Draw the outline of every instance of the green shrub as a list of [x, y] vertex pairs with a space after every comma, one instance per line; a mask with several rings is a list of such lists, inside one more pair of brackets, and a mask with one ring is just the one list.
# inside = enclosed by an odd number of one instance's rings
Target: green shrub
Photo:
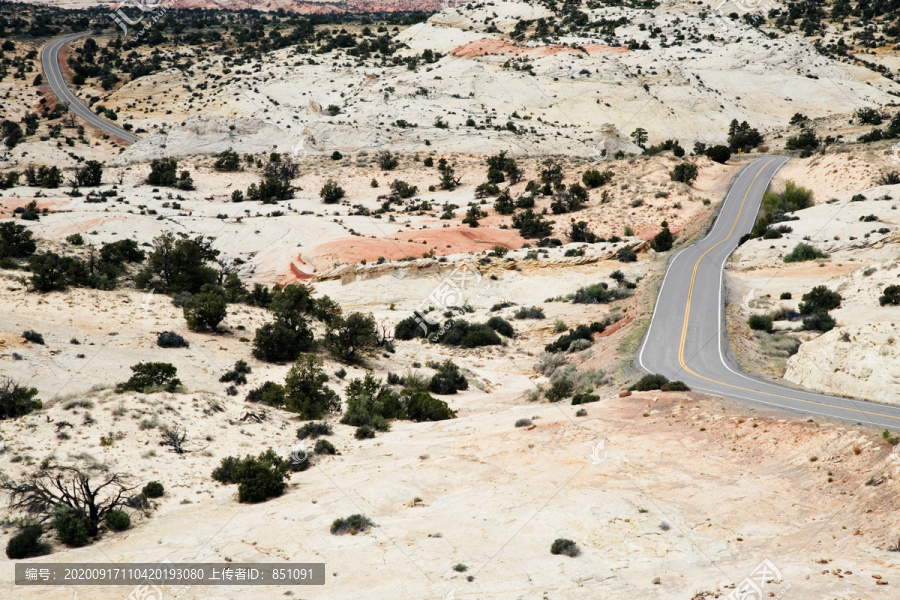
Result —
[[142, 492], [147, 498], [158, 498], [163, 496], [165, 492], [163, 484], [157, 481], [150, 481], [143, 487]]
[[772, 331], [773, 319], [771, 315], [751, 315], [748, 320], [749, 329], [770, 332]]
[[360, 427], [365, 425], [384, 431], [388, 429], [388, 420], [399, 418], [403, 415], [403, 408], [399, 398], [390, 388], [384, 385], [380, 379], [376, 379], [371, 373], [367, 373], [364, 378], [351, 380], [346, 388], [347, 408], [341, 420], [343, 424]]
[[527, 427], [532, 425], [532, 420], [528, 418], [521, 418], [517, 420], [516, 419], [514, 426], [518, 428], [523, 427]]
[[53, 526], [57, 532], [57, 536], [61, 542], [70, 546], [77, 547], [85, 545], [88, 540], [88, 528], [85, 516], [78, 511], [70, 507], [60, 506], [53, 511]]
[[153, 362], [139, 363], [131, 367], [133, 374], [128, 381], [118, 384], [115, 390], [119, 393], [130, 391], [149, 393], [155, 391], [164, 390], [168, 392], [175, 392], [181, 385], [180, 379], [176, 378], [177, 368], [169, 363]]
[[44, 345], [45, 341], [41, 333], [31, 330], [27, 330], [22, 333], [22, 338], [25, 340], [35, 344]]
[[299, 439], [314, 438], [312, 439], [327, 435], [332, 435], [333, 431], [331, 425], [326, 422], [308, 422], [298, 429], [297, 436]]
[[321, 419], [324, 415], [339, 411], [341, 405], [337, 394], [324, 384], [328, 381], [328, 376], [322, 368], [323, 360], [315, 354], [305, 354], [300, 356], [287, 375], [285, 382], [285, 391], [284, 400], [286, 409], [296, 413], [304, 420], [310, 420]]
[[345, 191], [334, 180], [330, 179], [323, 185], [319, 193], [319, 194], [324, 204], [334, 204], [340, 201], [345, 195]]
[[410, 397], [406, 407], [407, 418], [413, 421], [419, 422], [426, 421], [438, 421], [456, 418], [456, 413], [450, 409], [446, 402], [435, 398], [429, 394], [424, 392], [416, 392]]
[[822, 312], [809, 314], [803, 318], [803, 329], [824, 332], [831, 331], [836, 325], [835, 321], [829, 314]]
[[573, 395], [574, 389], [574, 384], [568, 377], [561, 377], [556, 379], [551, 379], [551, 384], [549, 389], [545, 392], [545, 396], [549, 402], [557, 402]]
[[165, 331], [159, 333], [157, 337], [157, 346], [164, 348], [170, 348], [189, 347], [189, 343], [183, 336], [171, 331]]
[[219, 466], [212, 473], [213, 479], [225, 484], [238, 483], [238, 502], [256, 503], [264, 501], [272, 497], [281, 496], [286, 488], [285, 479], [290, 477], [288, 463], [270, 449], [256, 457], [247, 456], [243, 459], [228, 456], [223, 458]]
[[828, 255], [812, 246], [803, 242], [800, 242], [793, 248], [791, 252], [784, 256], [783, 260], [788, 263], [795, 262], [800, 262], [819, 259], [828, 257]]
[[336, 316], [330, 319], [324, 341], [327, 348], [340, 360], [353, 364], [361, 362], [364, 354], [377, 346], [376, 324], [373, 316], [355, 312], [346, 317]]
[[624, 263], [635, 262], [637, 259], [637, 255], [631, 248], [627, 247], [623, 247], [618, 251], [617, 256], [617, 260]]
[[510, 338], [515, 336], [515, 331], [511, 324], [500, 316], [495, 316], [488, 319], [486, 324], [499, 334]]
[[783, 300], [788, 300], [792, 299], [792, 295], [791, 292], [784, 292], [780, 294], [780, 299]]
[[318, 439], [314, 447], [314, 454], [326, 454], [335, 455], [337, 451], [334, 445], [330, 441], [323, 439]]
[[13, 258], [26, 258], [35, 252], [36, 248], [36, 243], [33, 238], [33, 234], [31, 230], [25, 226], [10, 220], [0, 223], [0, 259]]
[[598, 395], [587, 393], [582, 393], [576, 394], [572, 397], [572, 405], [577, 405], [596, 402], [600, 400], [600, 398]]
[[355, 438], [360, 440], [367, 439], [371, 439], [375, 437], [375, 429], [368, 425], [362, 425], [357, 428], [355, 432]]
[[265, 362], [278, 363], [290, 362], [297, 359], [303, 351], [307, 350], [313, 345], [313, 335], [307, 324], [294, 329], [282, 322], [277, 321], [262, 326], [257, 329], [255, 334], [252, 353], [254, 357]]
[[648, 374], [643, 376], [640, 380], [630, 387], [629, 390], [634, 391], [645, 391], [660, 390], [662, 386], [669, 382], [668, 378], [660, 374]]
[[661, 386], [661, 391], [690, 391], [690, 389], [684, 382], [680, 381], [669, 381]]
[[543, 309], [539, 307], [523, 307], [518, 309], [514, 315], [514, 319], [544, 319], [545, 315]]
[[612, 172], [608, 170], [601, 173], [597, 170], [591, 169], [582, 174], [582, 181], [587, 188], [592, 189], [599, 187], [612, 180], [613, 174]]
[[675, 167], [670, 173], [670, 179], [673, 181], [682, 182], [690, 185], [696, 178], [698, 174], [698, 170], [696, 165], [690, 162], [687, 162], [676, 165]]
[[259, 402], [271, 406], [280, 408], [284, 406], [285, 400], [285, 389], [282, 385], [269, 381], [267, 381], [260, 386], [252, 390], [247, 394], [246, 399], [249, 402]]
[[842, 299], [840, 294], [830, 290], [824, 286], [816, 286], [807, 293], [802, 296], [799, 306], [799, 312], [803, 315], [808, 315], [823, 312], [827, 312], [840, 306]]
[[0, 420], [16, 418], [42, 408], [42, 403], [39, 399], [35, 399], [38, 393], [38, 389], [21, 386], [9, 377], [0, 377]]
[[502, 341], [495, 331], [486, 324], [471, 324], [461, 319], [456, 319], [440, 339], [441, 343], [452, 346], [460, 346], [466, 348], [470, 348], [491, 345], [501, 345]]
[[558, 555], [562, 554], [571, 557], [576, 557], [580, 554], [580, 550], [575, 542], [569, 539], [563, 538], [558, 538], [551, 544], [551, 554]]
[[437, 372], [431, 379], [428, 387], [429, 391], [439, 394], [454, 394], [461, 390], [468, 390], [468, 382], [464, 375], [460, 372], [459, 367], [449, 359], [437, 366]]
[[342, 535], [348, 533], [352, 535], [365, 532], [375, 525], [369, 518], [361, 514], [355, 514], [345, 518], [338, 518], [331, 524], [330, 533], [334, 535]]
[[106, 521], [108, 526], [115, 531], [125, 531], [130, 527], [131, 521], [129, 516], [125, 511], [114, 509], [107, 514]]
[[14, 535], [9, 540], [6, 547], [6, 554], [9, 559], [17, 560], [45, 555], [50, 553], [50, 545], [39, 540], [43, 532], [42, 526], [38, 524], [30, 524], [23, 527]]
[[521, 236], [530, 239], [534, 239], [547, 237], [552, 234], [552, 222], [546, 221], [538, 214], [534, 213], [532, 209], [528, 209], [523, 212], [517, 214], [513, 216], [512, 223], [513, 228], [518, 229]]
[[227, 303], [224, 289], [218, 286], [204, 285], [199, 293], [193, 295], [184, 302], [183, 309], [183, 314], [188, 327], [192, 331], [204, 331], [208, 329], [215, 331], [218, 325], [227, 315]]
[[889, 285], [883, 289], [883, 294], [879, 299], [880, 306], [891, 305], [896, 305], [900, 304], [900, 285]]
[[710, 147], [706, 151], [706, 156], [716, 162], [723, 164], [729, 160], [731, 156], [731, 152], [728, 146], [720, 145]]
[[573, 330], [560, 336], [557, 340], [545, 346], [545, 351], [550, 352], [563, 352], [568, 351], [572, 343], [580, 339], [593, 341], [593, 333], [588, 325], [579, 325]]
[[665, 252], [671, 249], [674, 243], [675, 236], [671, 232], [666, 221], [663, 221], [661, 225], [662, 229], [653, 239], [651, 242], [651, 248], [657, 252]]
[[594, 284], [578, 289], [575, 294], [573, 299], [573, 303], [589, 303], [593, 304], [600, 303], [605, 303], [615, 298], [615, 294], [608, 289], [608, 285], [604, 282]]

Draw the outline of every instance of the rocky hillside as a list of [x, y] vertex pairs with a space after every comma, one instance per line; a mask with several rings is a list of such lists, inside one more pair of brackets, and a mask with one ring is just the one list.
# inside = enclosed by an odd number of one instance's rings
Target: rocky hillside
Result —
[[373, 41], [363, 32], [349, 28], [345, 41], [318, 48], [314, 56], [294, 47], [242, 58], [196, 56], [190, 69], [171, 69], [134, 81], [102, 97], [103, 105], [118, 111], [119, 118], [150, 134], [122, 156], [127, 162], [164, 155], [220, 151], [230, 146], [242, 151], [342, 152], [377, 149], [481, 152], [508, 149], [521, 154], [553, 153], [589, 156], [607, 136], [600, 129], [617, 130], [624, 139], [639, 127], [647, 131], [649, 145], [673, 137], [689, 148], [692, 142], [723, 143], [731, 120], [747, 121], [766, 135], [771, 150], [779, 148], [781, 133], [796, 112], [813, 119], [843, 120], [860, 107], [882, 106], [892, 102], [900, 87], [887, 78], [828, 59], [797, 34], [767, 33], [736, 21], [723, 28], [721, 22], [698, 8], [581, 7], [585, 20], [543, 29], [554, 13], [536, 3], [498, 2], [447, 9], [421, 24], [391, 32], [392, 60], [359, 50], [362, 43]]

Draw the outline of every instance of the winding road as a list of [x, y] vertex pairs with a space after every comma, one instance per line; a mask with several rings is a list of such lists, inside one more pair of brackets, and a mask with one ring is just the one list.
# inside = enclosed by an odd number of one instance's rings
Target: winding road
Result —
[[703, 239], [677, 252], [670, 260], [660, 289], [652, 319], [636, 358], [637, 365], [646, 372], [662, 374], [673, 380], [682, 380], [693, 389], [790, 411], [818, 415], [900, 430], [900, 407], [800, 390], [767, 382], [743, 372], [732, 356], [728, 342], [724, 311], [724, 265], [743, 234], [749, 232], [756, 218], [762, 196], [774, 174], [789, 159], [777, 156], [764, 156], [747, 165], [740, 173], [729, 191], [711, 230]]
[[68, 108], [91, 125], [132, 144], [140, 139], [133, 134], [100, 117], [83, 104], [67, 86], [61, 72], [59, 55], [63, 47], [67, 44], [82, 37], [90, 35], [89, 31], [66, 36], [53, 40], [42, 49], [41, 58], [44, 74], [50, 87], [60, 100], [68, 106]]

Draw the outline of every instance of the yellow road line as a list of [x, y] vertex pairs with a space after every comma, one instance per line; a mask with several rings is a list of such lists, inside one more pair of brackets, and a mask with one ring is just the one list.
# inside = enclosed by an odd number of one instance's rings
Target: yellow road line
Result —
[[772, 159], [761, 167], [748, 186], [743, 198], [737, 215], [728, 236], [705, 251], [698, 259], [694, 265], [690, 284], [678, 354], [679, 363], [683, 369], [692, 375], [707, 381], [728, 387], [754, 393], [836, 409], [894, 419], [900, 421], [900, 417], [874, 412], [857, 409], [841, 407], [829, 404], [788, 396], [776, 394], [730, 384], [700, 375], [688, 367], [684, 360], [684, 350], [689, 319], [692, 296], [697, 271], [701, 262], [707, 254], [726, 241], [733, 235], [751, 189], [756, 180], [766, 167], [776, 159]]

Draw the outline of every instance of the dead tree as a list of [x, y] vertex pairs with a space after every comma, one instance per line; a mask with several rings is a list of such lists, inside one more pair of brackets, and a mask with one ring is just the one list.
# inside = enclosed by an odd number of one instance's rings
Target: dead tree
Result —
[[205, 449], [205, 447], [193, 450], [188, 450], [183, 446], [187, 440], [187, 434], [183, 427], [176, 425], [172, 427], [165, 425], [159, 428], [163, 437], [159, 442], [161, 446], [169, 446], [171, 450], [179, 454], [195, 452]]
[[377, 345], [384, 347], [388, 347], [393, 344], [394, 338], [393, 329], [388, 323], [380, 323], [376, 332], [376, 337]]
[[172, 427], [166, 426], [161, 427], [162, 438], [160, 442], [160, 446], [169, 446], [175, 452], [179, 454], [185, 453], [184, 444], [187, 440], [187, 435], [183, 428], [177, 425]]
[[128, 485], [129, 475], [122, 473], [103, 473], [93, 480], [91, 474], [76, 467], [45, 466], [19, 480], [15, 480], [5, 475], [0, 476], [0, 490], [9, 494], [9, 509], [22, 511], [42, 522], [52, 517], [54, 510], [61, 507], [69, 508], [83, 516], [90, 536], [96, 536], [100, 525], [111, 511], [127, 504], [131, 496], [130, 492], [137, 487]]

